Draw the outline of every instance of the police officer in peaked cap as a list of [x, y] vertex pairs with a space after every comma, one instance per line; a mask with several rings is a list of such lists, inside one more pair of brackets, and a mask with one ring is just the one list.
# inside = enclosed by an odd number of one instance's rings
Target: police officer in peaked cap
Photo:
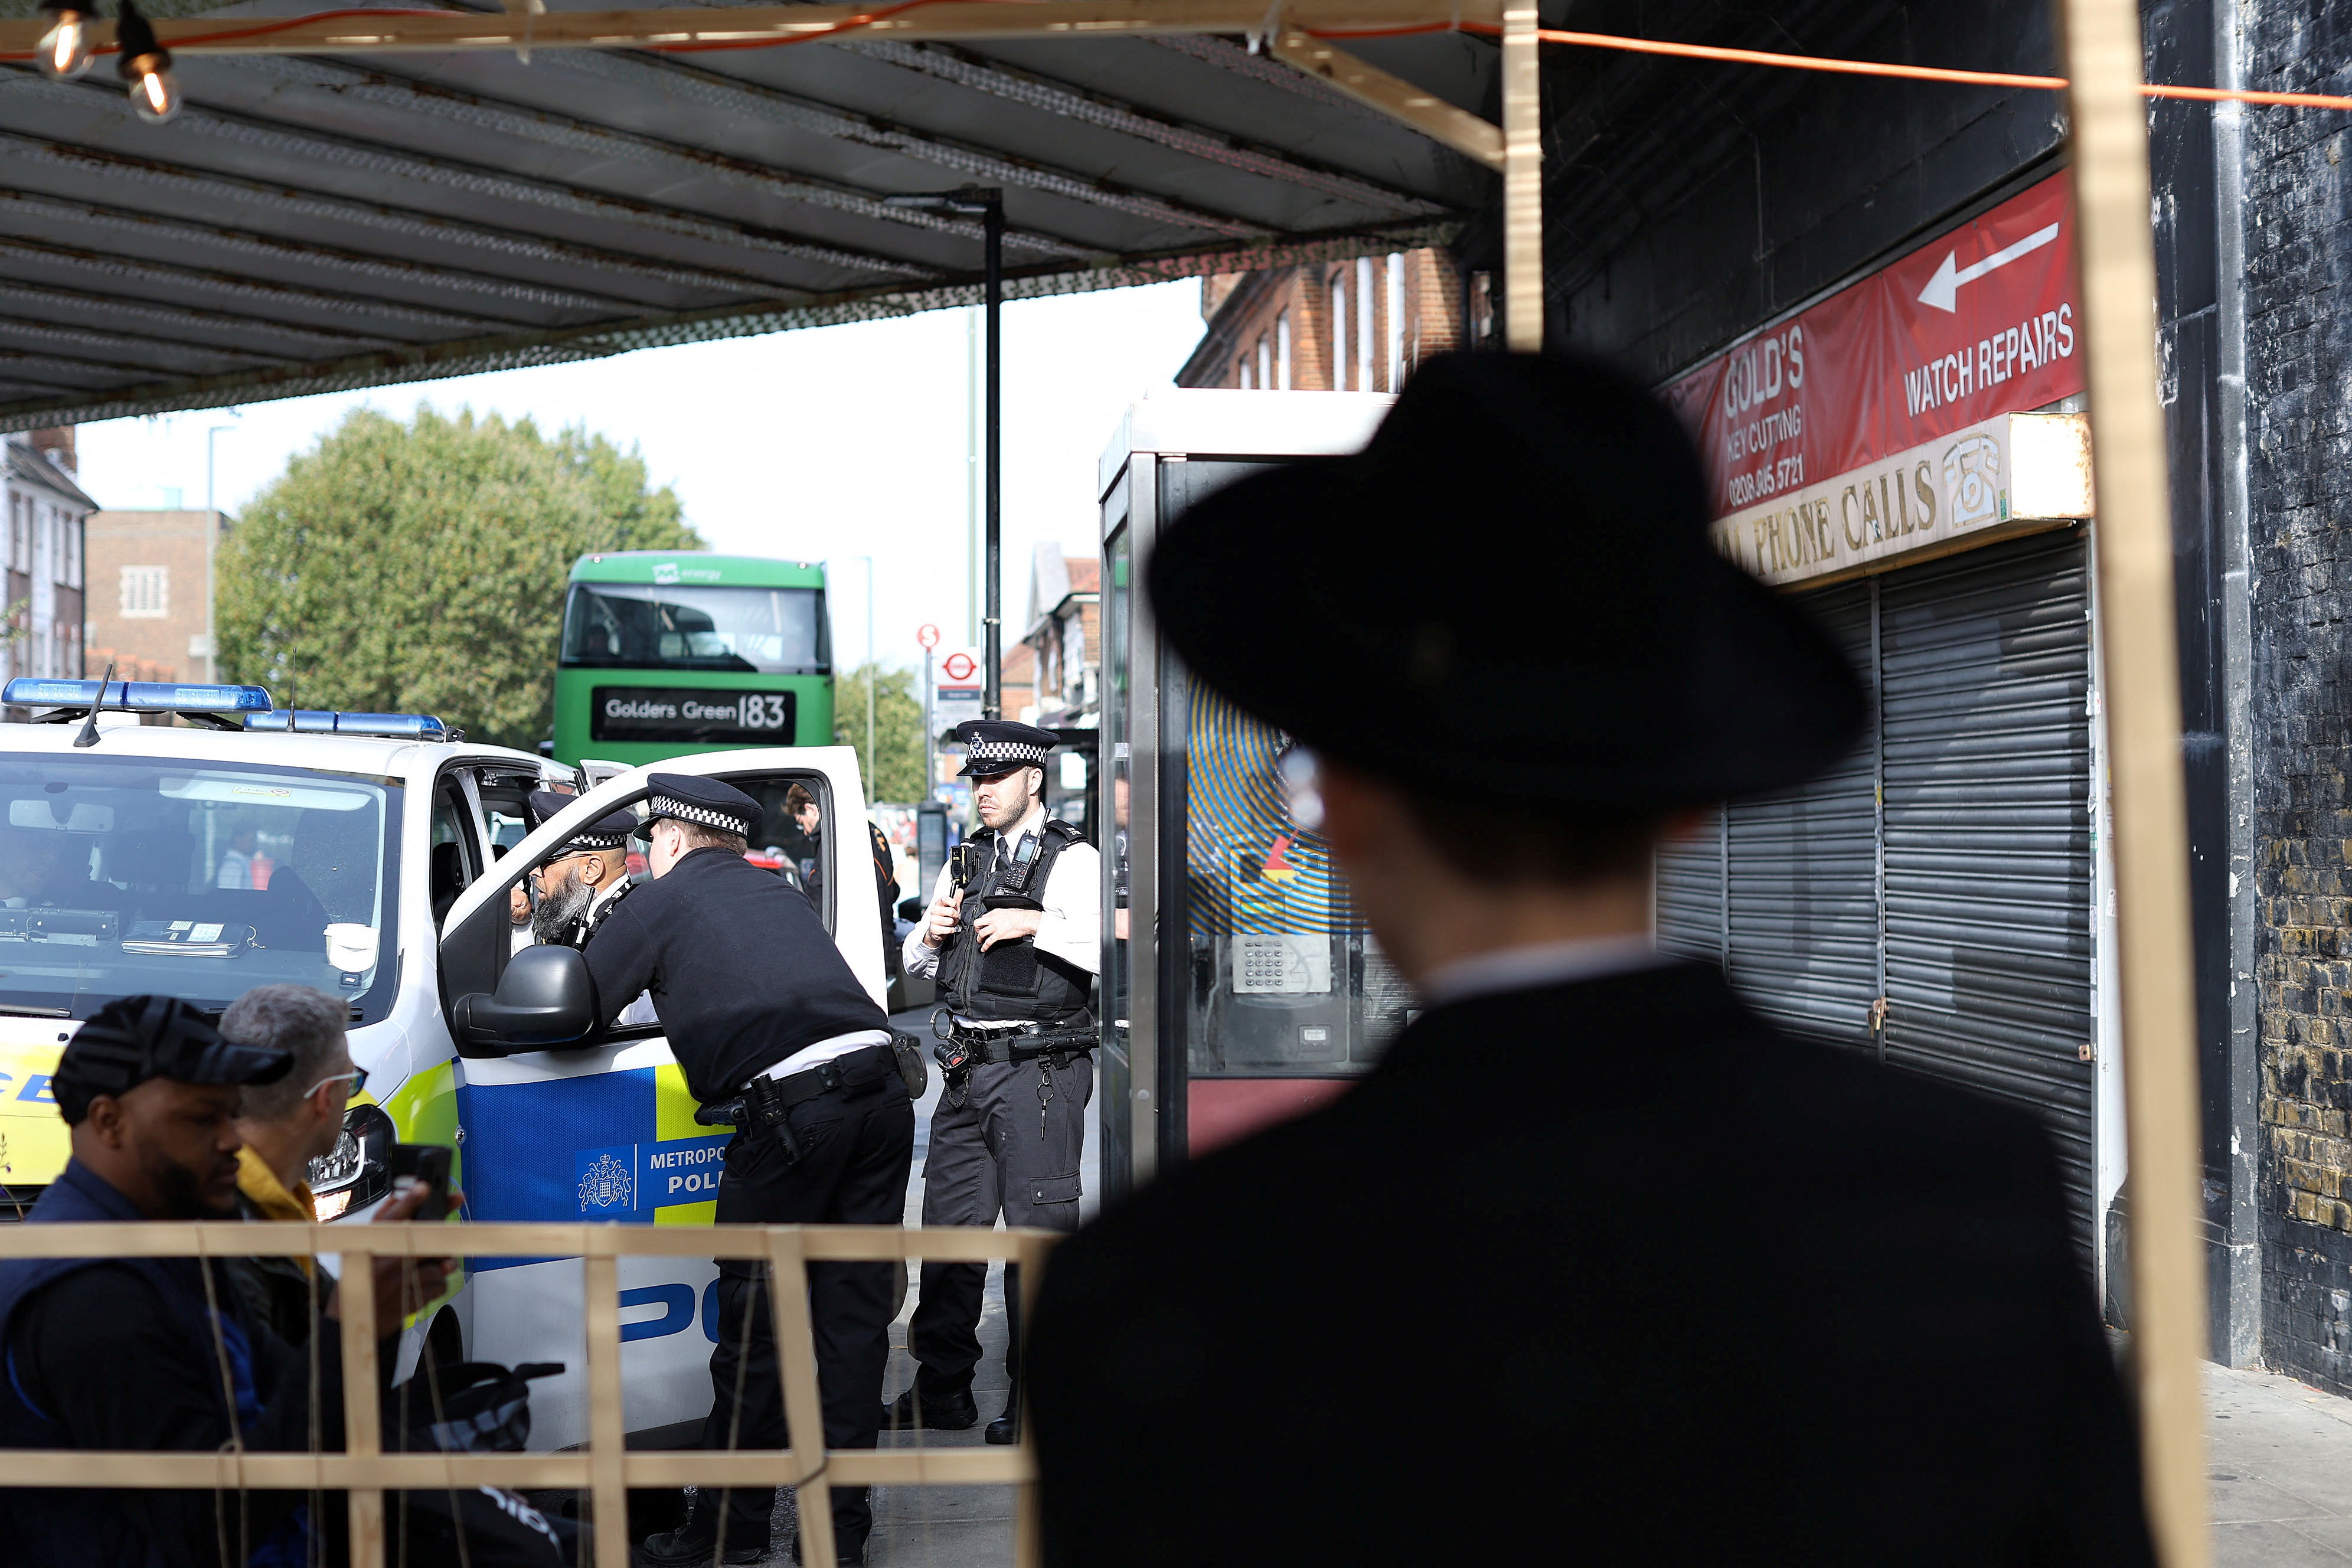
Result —
[[[584, 950], [600, 997], [633, 996], [648, 987], [693, 1098], [738, 1127], [726, 1148], [715, 1217], [721, 1223], [900, 1224], [912, 1155], [915, 1114], [882, 1010], [850, 970], [809, 900], [791, 885], [743, 858], [762, 810], [753, 798], [719, 780], [656, 773], [643, 828], [652, 878], [606, 913]], [[808, 1270], [826, 1446], [838, 1448], [876, 1447], [894, 1293], [889, 1264], [814, 1263]], [[763, 1264], [721, 1261], [716, 1341], [709, 1363], [715, 1398], [701, 1437], [706, 1449], [787, 1446]], [[655, 1568], [761, 1562], [766, 1553], [774, 1489], [704, 1489], [684, 1525], [645, 1541], [642, 1560]], [[862, 1563], [872, 1516], [864, 1487], [832, 1488], [836, 1563]]]
[[[1045, 815], [1043, 768], [1057, 737], [1033, 725], [985, 719], [957, 726], [983, 828], [964, 843], [941, 875], [923, 921], [904, 942], [907, 973], [937, 978], [947, 1003], [934, 1025], [945, 1036], [936, 1053], [947, 1070], [927, 1146], [924, 1225], [1009, 1225], [1067, 1231], [1076, 1228], [1085, 1112], [1093, 1090], [1091, 986], [1100, 961], [1099, 857], [1073, 826]], [[972, 1390], [986, 1268], [971, 1264], [926, 1263], [908, 1341], [919, 1371], [887, 1414], [892, 1426], [965, 1429], [979, 1418]], [[991, 1444], [1018, 1440], [1020, 1323], [1017, 1279], [1007, 1266], [1008, 1403], [984, 1434]]]
[[[626, 867], [627, 844], [639, 826], [634, 813], [622, 809], [612, 812], [575, 832], [558, 853], [537, 868], [540, 896], [533, 911], [533, 933], [541, 942], [584, 949], [592, 936], [633, 886]], [[538, 820], [543, 823], [572, 804], [576, 797], [546, 789], [533, 792], [529, 802]]]

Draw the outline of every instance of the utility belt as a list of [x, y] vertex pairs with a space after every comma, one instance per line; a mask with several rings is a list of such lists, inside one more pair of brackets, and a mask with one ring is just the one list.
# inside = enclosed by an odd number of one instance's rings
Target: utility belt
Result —
[[957, 1081], [976, 1065], [1005, 1065], [1047, 1057], [1055, 1069], [1066, 1068], [1074, 1058], [1091, 1053], [1100, 1042], [1095, 1026], [1049, 1027], [1035, 1025], [997, 1029], [977, 1029], [957, 1025], [943, 1012], [934, 1016], [934, 1033], [939, 1037], [931, 1053], [951, 1081]]
[[887, 1081], [897, 1081], [917, 1096], [921, 1092], [905, 1070], [903, 1058], [911, 1058], [917, 1075], [923, 1071], [911, 1037], [894, 1034], [892, 1043], [860, 1048], [781, 1079], [762, 1075], [752, 1079], [733, 1100], [697, 1109], [694, 1120], [703, 1125], [737, 1127], [749, 1133], [774, 1132], [784, 1150], [788, 1169], [798, 1163], [802, 1152], [787, 1119], [791, 1108], [832, 1092], [858, 1092]]

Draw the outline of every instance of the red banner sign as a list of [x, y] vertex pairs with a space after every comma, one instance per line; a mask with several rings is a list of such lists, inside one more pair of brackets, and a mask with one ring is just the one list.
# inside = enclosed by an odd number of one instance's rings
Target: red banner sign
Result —
[[1723, 517], [1852, 471], [2000, 415], [2036, 409], [2083, 390], [2069, 178], [2062, 173], [1673, 382], [1664, 395], [1699, 441], [1708, 469], [1713, 516]]

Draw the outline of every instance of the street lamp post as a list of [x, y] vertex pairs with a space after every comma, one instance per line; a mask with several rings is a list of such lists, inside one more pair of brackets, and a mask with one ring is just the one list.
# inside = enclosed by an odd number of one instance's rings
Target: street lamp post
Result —
[[207, 426], [206, 512], [216, 510], [215, 500], [215, 474], [216, 460], [216, 435], [225, 431], [233, 431], [238, 426], [225, 424]]
[[981, 216], [984, 233], [985, 391], [984, 468], [984, 713], [991, 718], [1002, 718], [1001, 425], [1001, 305], [1004, 222], [1002, 189], [970, 185], [948, 192], [894, 195], [883, 198], [887, 205], [924, 211]]

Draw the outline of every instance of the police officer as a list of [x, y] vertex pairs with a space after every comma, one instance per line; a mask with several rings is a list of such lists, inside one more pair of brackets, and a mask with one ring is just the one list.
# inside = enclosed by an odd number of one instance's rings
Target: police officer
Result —
[[[915, 1115], [882, 1010], [854, 975], [807, 900], [782, 879], [743, 858], [762, 809], [753, 798], [718, 780], [654, 773], [645, 827], [651, 879], [609, 911], [588, 943], [584, 956], [603, 998], [650, 991], [692, 1096], [738, 1126], [726, 1149], [715, 1214], [719, 1222], [899, 1224], [911, 1161]], [[809, 1267], [810, 1296], [827, 1447], [874, 1447], [894, 1301], [890, 1264], [819, 1263]], [[763, 1264], [721, 1261], [711, 1374], [715, 1399], [701, 1437], [705, 1448], [779, 1447], [787, 1444]], [[762, 1561], [774, 1491], [701, 1489], [685, 1524], [643, 1542], [643, 1561], [654, 1568]], [[832, 1488], [837, 1563], [862, 1563], [872, 1517], [865, 1488]]]
[[[926, 1165], [923, 1224], [993, 1226], [1001, 1212], [1007, 1224], [1067, 1231], [1076, 1228], [1084, 1116], [1092, 1090], [1090, 988], [1100, 961], [1099, 857], [1073, 826], [1045, 814], [1044, 763], [1057, 740], [1050, 731], [1021, 723], [981, 719], [957, 727], [982, 826], [944, 868], [922, 924], [906, 939], [902, 956], [909, 974], [936, 977], [944, 995], [943, 1093], [932, 1119]], [[894, 1427], [969, 1428], [979, 1418], [971, 1391], [986, 1268], [980, 1265], [926, 1263], [908, 1342], [919, 1367], [887, 1415]], [[1018, 1440], [1020, 1325], [1017, 1279], [1007, 1268], [1008, 1404], [984, 1434], [991, 1444]]]
[[[533, 910], [533, 931], [541, 942], [584, 949], [593, 935], [634, 885], [627, 873], [626, 845], [639, 825], [634, 814], [625, 809], [612, 812], [575, 833], [562, 850], [538, 868], [539, 900]], [[534, 791], [529, 800], [540, 821], [544, 822], [572, 803], [574, 797], [547, 790]]]

